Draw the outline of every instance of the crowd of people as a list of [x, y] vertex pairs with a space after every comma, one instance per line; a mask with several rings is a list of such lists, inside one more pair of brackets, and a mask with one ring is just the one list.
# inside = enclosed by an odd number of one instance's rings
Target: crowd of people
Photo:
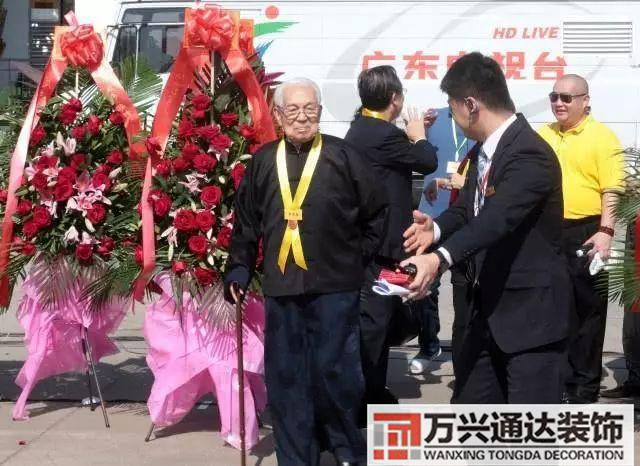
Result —
[[[457, 59], [439, 85], [448, 98], [450, 116], [468, 139], [476, 142], [450, 179], [436, 179], [426, 190], [451, 189], [452, 205], [435, 219], [412, 208], [412, 173], [432, 174], [441, 161], [427, 134], [435, 116], [406, 110], [404, 131], [393, 123], [403, 114], [404, 89], [393, 67], [381, 66], [362, 71], [357, 84], [362, 105], [344, 139], [320, 133], [321, 99], [319, 87], [307, 78], [292, 79], [276, 88], [274, 116], [284, 135], [282, 139], [265, 145], [252, 159], [237, 194], [236, 215], [224, 293], [229, 301], [241, 300], [250, 282], [260, 247], [264, 250], [265, 342], [265, 375], [279, 465], [317, 465], [321, 450], [331, 450], [340, 465], [366, 464], [366, 445], [360, 429], [366, 424], [366, 405], [399, 402], [386, 384], [389, 347], [401, 339], [392, 323], [397, 315], [409, 312], [421, 322], [420, 351], [407, 368], [413, 373], [423, 372], [440, 351], [433, 327], [433, 299], [444, 271], [451, 270], [454, 312], [452, 351], [455, 381], [452, 403], [593, 403], [599, 396], [607, 302], [588, 271], [588, 261], [607, 259], [615, 232], [614, 203], [623, 178], [623, 155], [617, 136], [591, 115], [588, 82], [578, 75], [566, 75], [557, 81], [548, 97], [556, 121], [535, 131], [516, 109], [500, 66], [491, 58], [475, 52]], [[407, 297], [374, 294], [372, 283], [389, 267], [400, 272], [415, 268]], [[632, 346], [638, 342], [625, 344], [630, 373], [628, 382], [607, 396], [636, 395], [640, 386], [640, 363]], [[625, 341], [632, 341], [636, 322], [625, 320]]]

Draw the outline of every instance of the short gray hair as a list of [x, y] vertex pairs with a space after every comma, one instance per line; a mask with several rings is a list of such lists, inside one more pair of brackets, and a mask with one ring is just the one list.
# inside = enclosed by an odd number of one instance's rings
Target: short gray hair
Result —
[[298, 78], [293, 78], [281, 84], [276, 88], [273, 99], [275, 105], [280, 106], [284, 106], [284, 92], [287, 87], [297, 86], [300, 87], [309, 87], [313, 89], [316, 96], [317, 104], [320, 105], [321, 103], [321, 92], [319, 86], [312, 80], [307, 78], [301, 77], [296, 77]]

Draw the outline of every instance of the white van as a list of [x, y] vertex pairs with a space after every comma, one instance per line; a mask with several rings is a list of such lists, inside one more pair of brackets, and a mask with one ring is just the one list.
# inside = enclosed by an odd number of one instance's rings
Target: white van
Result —
[[[242, 16], [254, 19], [257, 44], [269, 71], [282, 71], [286, 77], [305, 76], [319, 82], [323, 92], [324, 108], [322, 130], [339, 136], [344, 135], [358, 103], [355, 81], [363, 67], [385, 64], [394, 65], [408, 90], [408, 102], [424, 108], [441, 108], [440, 119], [446, 119], [446, 101], [438, 86], [448, 66], [462, 53], [476, 50], [494, 56], [504, 67], [513, 99], [518, 109], [535, 125], [552, 120], [548, 99], [554, 80], [564, 73], [579, 73], [590, 82], [593, 116], [612, 127], [625, 146], [637, 145], [640, 138], [640, 46], [640, 2], [636, 1], [327, 1], [280, 1], [268, 2], [238, 1], [216, 1], [225, 8], [242, 10]], [[76, 0], [76, 10], [81, 22], [110, 23], [109, 55], [113, 61], [129, 55], [144, 55], [160, 73], [169, 71], [181, 39], [185, 6], [193, 6], [193, 2], [156, 1]], [[445, 130], [439, 135], [441, 167], [454, 156], [452, 129], [447, 125], [439, 125]]]

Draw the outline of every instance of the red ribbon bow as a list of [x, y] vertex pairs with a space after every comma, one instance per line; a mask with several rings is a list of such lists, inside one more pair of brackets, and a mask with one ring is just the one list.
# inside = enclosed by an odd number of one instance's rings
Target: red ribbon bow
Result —
[[68, 61], [72, 66], [86, 68], [93, 72], [99, 66], [102, 61], [104, 54], [104, 48], [102, 40], [90, 25], [83, 25], [63, 34], [61, 38], [61, 53]]
[[216, 6], [206, 6], [201, 8], [193, 9], [191, 18], [186, 25], [187, 35], [190, 45], [197, 46], [203, 46], [210, 50], [216, 50], [227, 49], [230, 47], [234, 29], [233, 21], [227, 12]]

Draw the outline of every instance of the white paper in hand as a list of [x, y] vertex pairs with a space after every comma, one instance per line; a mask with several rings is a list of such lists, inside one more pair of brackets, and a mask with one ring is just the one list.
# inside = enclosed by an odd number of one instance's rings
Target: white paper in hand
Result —
[[398, 285], [392, 284], [384, 280], [376, 280], [372, 287], [372, 291], [380, 295], [385, 296], [396, 296], [405, 297], [411, 292], [408, 289]]

